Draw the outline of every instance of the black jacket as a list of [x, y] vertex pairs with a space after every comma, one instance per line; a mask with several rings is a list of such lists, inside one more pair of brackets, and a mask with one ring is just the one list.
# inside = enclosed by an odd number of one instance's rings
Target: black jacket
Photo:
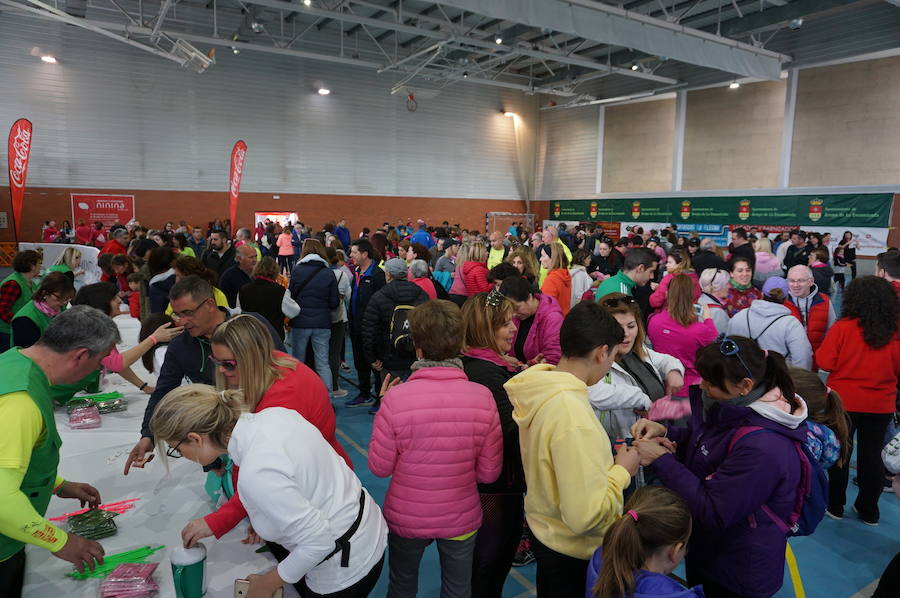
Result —
[[359, 273], [360, 277], [358, 281], [354, 278], [349, 312], [348, 314], [351, 330], [358, 333], [361, 329], [364, 317], [368, 304], [374, 295], [386, 285], [385, 272], [373, 261], [370, 272], [367, 276], [365, 272]]
[[[142, 437], [152, 437], [149, 428], [149, 423], [157, 404], [168, 392], [181, 385], [186, 377], [193, 383], [215, 385], [215, 366], [209, 359], [211, 352], [209, 339], [202, 337], [192, 337], [186, 330], [168, 343], [164, 362], [160, 370], [156, 386], [147, 403], [141, 429]], [[285, 351], [283, 341], [265, 318], [258, 314], [249, 312], [243, 314], [255, 317], [263, 323], [272, 336], [276, 351]], [[229, 319], [230, 315], [226, 309], [220, 308], [225, 314], [225, 320]]]
[[599, 255], [592, 255], [589, 266], [586, 268], [588, 273], [599, 272], [605, 275], [610, 276], [615, 275], [621, 268], [623, 259], [617, 250], [612, 249], [607, 257]]
[[226, 270], [235, 264], [234, 258], [235, 254], [235, 249], [233, 245], [229, 245], [227, 249], [221, 256], [209, 245], [200, 258], [203, 264], [208, 268], [212, 270], [216, 273], [217, 277], [221, 277]]
[[383, 362], [383, 367], [388, 370], [408, 370], [415, 359], [396, 356], [392, 354], [390, 342], [390, 327], [395, 307], [399, 305], [418, 305], [429, 300], [428, 295], [417, 285], [406, 280], [394, 280], [375, 293], [367, 305], [361, 329], [363, 350], [368, 364], [379, 360]]
[[291, 296], [301, 308], [300, 314], [291, 320], [291, 328], [331, 329], [331, 311], [339, 305], [339, 297], [336, 279], [332, 271], [321, 257], [311, 254], [299, 262], [294, 268], [291, 274], [289, 288]]
[[[783, 268], [785, 272], [795, 265], [808, 265], [809, 258], [812, 248], [810, 245], [805, 245], [799, 248], [792, 244], [791, 244], [786, 251], [783, 263]], [[846, 258], [846, 250], [845, 252], [845, 260]]]
[[755, 268], [755, 253], [751, 244], [747, 243], [738, 247], [734, 247], [731, 252], [731, 257], [730, 261], [734, 262], [734, 259], [739, 257], [747, 259], [754, 270]]
[[478, 491], [483, 494], [524, 493], [526, 489], [525, 477], [522, 463], [518, 427], [512, 416], [513, 407], [503, 385], [516, 374], [503, 367], [486, 360], [464, 356], [462, 359], [466, 375], [470, 381], [480, 384], [490, 390], [497, 406], [503, 438], [503, 468], [500, 475], [496, 481], [488, 484], [478, 484]]
[[251, 283], [251, 277], [248, 275], [235, 264], [223, 273], [219, 279], [218, 283], [218, 287], [225, 295], [231, 308], [235, 308], [239, 290], [245, 285]]
[[699, 249], [692, 258], [692, 267], [699, 277], [705, 269], [720, 269], [725, 270], [727, 269], [724, 260], [712, 251]]
[[281, 307], [285, 289], [277, 283], [260, 278], [256, 278], [242, 287], [238, 293], [242, 310], [258, 313], [264, 317], [283, 338], [285, 317]]
[[164, 313], [169, 303], [169, 292], [175, 283], [175, 272], [166, 277], [160, 277], [158, 280], [155, 276], [149, 285], [148, 295], [150, 306], [150, 313]]

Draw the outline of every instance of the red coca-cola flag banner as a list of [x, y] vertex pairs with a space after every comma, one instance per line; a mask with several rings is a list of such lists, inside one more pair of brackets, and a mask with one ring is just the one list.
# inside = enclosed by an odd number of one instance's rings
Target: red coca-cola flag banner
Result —
[[239, 140], [235, 144], [232, 150], [231, 156], [229, 182], [231, 235], [233, 236], [237, 229], [236, 218], [240, 186], [243, 172], [247, 146], [243, 140]]
[[32, 139], [32, 123], [26, 119], [19, 119], [12, 125], [8, 139], [8, 168], [15, 237], [17, 241], [20, 232], [22, 208]]

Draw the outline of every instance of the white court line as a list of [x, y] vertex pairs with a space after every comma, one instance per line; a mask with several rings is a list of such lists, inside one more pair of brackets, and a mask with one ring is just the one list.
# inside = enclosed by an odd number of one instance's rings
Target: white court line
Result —
[[870, 597], [879, 583], [879, 579], [876, 579], [867, 586], [852, 595], [850, 598], [866, 598]]
[[526, 578], [513, 567], [510, 571], [509, 575], [519, 583], [523, 587], [527, 590], [515, 598], [523, 598], [536, 595], [535, 586]]
[[336, 435], [340, 437], [345, 443], [349, 445], [362, 455], [368, 459], [368, 451], [361, 446], [353, 440], [350, 436], [343, 432], [340, 428], [336, 428]]

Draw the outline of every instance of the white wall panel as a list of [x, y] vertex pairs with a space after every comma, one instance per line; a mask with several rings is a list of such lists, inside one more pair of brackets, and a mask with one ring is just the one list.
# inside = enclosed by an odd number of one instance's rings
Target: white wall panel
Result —
[[598, 106], [588, 106], [580, 108], [540, 112], [541, 119], [536, 170], [536, 200], [550, 200], [580, 197], [596, 194], [597, 151], [598, 147]]
[[[250, 192], [396, 195], [520, 199], [513, 124], [499, 112], [511, 103], [528, 104], [537, 101], [516, 92], [460, 83], [448, 87], [433, 99], [420, 98], [417, 113], [407, 112], [404, 97], [388, 94], [396, 76], [358, 68], [245, 51], [237, 56], [219, 48], [216, 64], [201, 76], [181, 69], [175, 64], [77, 28], [4, 12], [0, 17], [0, 126], [7, 126], [21, 116], [33, 120], [35, 133], [28, 185], [142, 189], [225, 190], [230, 149], [234, 141], [243, 137], [249, 147], [242, 189]], [[31, 53], [50, 52], [58, 57], [59, 65], [46, 65]], [[333, 94], [325, 97], [315, 94], [319, 84], [329, 87]], [[579, 110], [553, 113], [568, 117]]]

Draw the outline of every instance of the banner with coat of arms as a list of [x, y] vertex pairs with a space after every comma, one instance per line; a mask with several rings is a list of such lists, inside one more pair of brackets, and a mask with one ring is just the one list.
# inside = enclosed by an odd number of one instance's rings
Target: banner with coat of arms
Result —
[[894, 194], [801, 195], [674, 198], [611, 199], [587, 200], [564, 200], [551, 202], [551, 218], [555, 220], [570, 220], [692, 223], [766, 225], [783, 225], [787, 223], [800, 228], [807, 228], [814, 225], [854, 227], [885, 228], [889, 225]]

